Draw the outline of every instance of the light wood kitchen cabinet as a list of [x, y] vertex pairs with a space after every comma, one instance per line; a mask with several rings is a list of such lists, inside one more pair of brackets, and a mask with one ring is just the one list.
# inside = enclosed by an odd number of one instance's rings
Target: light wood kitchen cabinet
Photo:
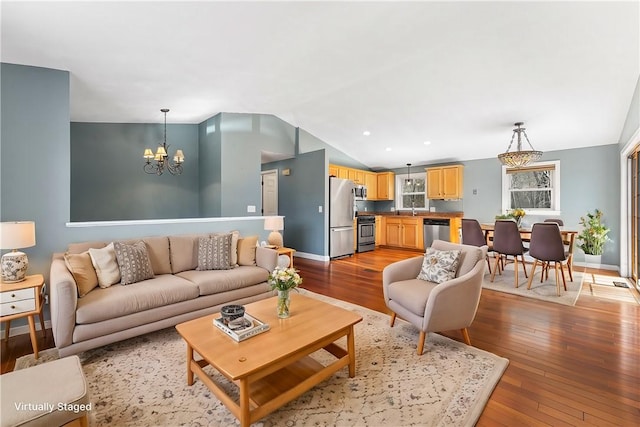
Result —
[[383, 230], [382, 223], [382, 216], [376, 214], [375, 219], [375, 246], [385, 245], [386, 244], [383, 238], [385, 234]]
[[352, 180], [357, 185], [364, 185], [367, 189], [367, 200], [375, 201], [378, 200], [394, 200], [395, 188], [395, 174], [392, 172], [380, 172], [378, 173], [330, 164], [329, 167], [329, 175], [344, 179]]
[[424, 249], [422, 221], [422, 217], [399, 217], [385, 217], [381, 220], [385, 234], [385, 245], [404, 248], [417, 249]]
[[377, 174], [373, 172], [365, 172], [365, 185], [367, 189], [367, 200], [378, 200], [377, 189]]
[[377, 174], [377, 200], [394, 200], [395, 190], [395, 174], [392, 172], [381, 172]]
[[384, 217], [384, 227], [385, 231], [386, 245], [391, 246], [401, 247], [401, 234], [402, 222], [399, 217], [392, 217], [394, 218]]
[[427, 190], [427, 199], [461, 199], [463, 196], [463, 175], [464, 165], [453, 165], [451, 166], [446, 166], [430, 168], [426, 168]]

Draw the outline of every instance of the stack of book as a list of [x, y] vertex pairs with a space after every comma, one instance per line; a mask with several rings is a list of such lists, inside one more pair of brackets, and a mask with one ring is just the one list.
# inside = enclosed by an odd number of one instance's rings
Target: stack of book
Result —
[[244, 316], [226, 323], [221, 316], [213, 320], [214, 325], [233, 339], [239, 342], [266, 331], [269, 330], [269, 325], [245, 313]]

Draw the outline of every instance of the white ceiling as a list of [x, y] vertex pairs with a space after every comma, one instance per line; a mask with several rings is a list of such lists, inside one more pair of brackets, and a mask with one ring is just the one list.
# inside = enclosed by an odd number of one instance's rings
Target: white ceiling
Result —
[[269, 113], [307, 131], [372, 168], [394, 168], [406, 165], [493, 157], [507, 148], [515, 121], [524, 121], [532, 146], [541, 151], [618, 143], [640, 71], [640, 2], [116, 2], [1, 2], [1, 60], [5, 62], [68, 70], [71, 75], [71, 120], [85, 122], [163, 122], [159, 108], [170, 108], [168, 123], [198, 123], [220, 112]]

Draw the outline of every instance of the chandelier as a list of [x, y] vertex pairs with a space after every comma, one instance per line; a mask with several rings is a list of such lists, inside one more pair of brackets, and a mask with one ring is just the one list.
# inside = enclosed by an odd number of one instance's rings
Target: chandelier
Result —
[[[524, 123], [522, 122], [518, 122], [513, 125], [518, 126], [513, 130], [513, 134], [509, 145], [506, 152], [499, 154], [498, 157], [501, 163], [509, 167], [519, 168], [527, 165], [532, 162], [536, 161], [541, 157], [543, 153], [534, 149], [529, 140], [525, 131], [525, 128], [521, 127]], [[522, 135], [523, 135], [532, 150], [522, 150]], [[517, 151], [509, 151], [511, 148], [517, 133]]]
[[168, 157], [168, 147], [166, 133], [166, 115], [169, 109], [161, 109], [160, 111], [164, 113], [164, 136], [163, 143], [159, 145], [155, 154], [151, 149], [145, 149], [143, 156], [145, 160], [144, 171], [149, 174], [162, 175], [166, 169], [173, 175], [178, 175], [182, 174], [183, 170], [184, 155], [181, 149], [177, 149], [172, 162]]

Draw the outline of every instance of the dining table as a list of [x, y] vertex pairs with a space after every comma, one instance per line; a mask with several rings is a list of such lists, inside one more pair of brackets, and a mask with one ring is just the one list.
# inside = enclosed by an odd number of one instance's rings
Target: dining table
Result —
[[[575, 228], [564, 226], [559, 226], [559, 228], [562, 238], [564, 244], [567, 245], [567, 249], [568, 253], [567, 262], [572, 272], [573, 254], [575, 239], [579, 231]], [[487, 244], [489, 244], [494, 231], [495, 223], [481, 223], [480, 226], [484, 233]], [[532, 226], [518, 226], [523, 242], [528, 242], [530, 240], [532, 229]]]

